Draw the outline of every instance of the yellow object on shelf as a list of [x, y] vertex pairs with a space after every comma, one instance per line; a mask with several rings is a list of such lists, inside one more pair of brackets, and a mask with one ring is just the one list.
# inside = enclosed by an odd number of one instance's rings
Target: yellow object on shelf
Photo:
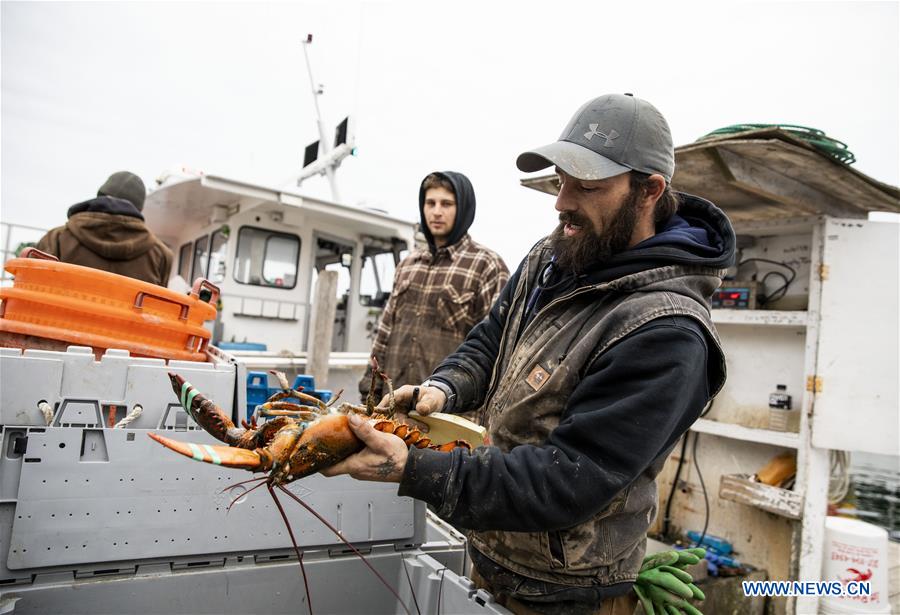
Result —
[[785, 482], [796, 474], [796, 460], [794, 452], [785, 452], [771, 459], [764, 467], [757, 471], [755, 477], [758, 482], [773, 486], [782, 486]]

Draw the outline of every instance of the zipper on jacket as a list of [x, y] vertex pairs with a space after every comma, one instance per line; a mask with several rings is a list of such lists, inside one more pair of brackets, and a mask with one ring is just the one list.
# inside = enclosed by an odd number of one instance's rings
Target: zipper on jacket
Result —
[[[489, 381], [488, 391], [481, 406], [481, 424], [486, 426], [488, 410], [487, 406], [497, 385], [497, 366], [502, 356], [509, 328], [511, 309], [516, 303], [517, 299], [521, 297], [520, 287], [517, 287], [516, 292], [513, 297], [507, 312], [507, 317], [505, 321], [498, 346], [498, 355], [495, 359], [492, 369], [491, 377]], [[524, 280], [521, 287], [522, 291], [527, 284], [528, 276], [519, 279]]]

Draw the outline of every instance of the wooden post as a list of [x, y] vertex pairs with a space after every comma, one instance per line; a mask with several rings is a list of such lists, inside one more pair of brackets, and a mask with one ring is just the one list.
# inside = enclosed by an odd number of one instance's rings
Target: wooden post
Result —
[[311, 334], [308, 341], [307, 364], [307, 372], [314, 377], [317, 389], [327, 386], [329, 361], [331, 349], [337, 301], [336, 290], [337, 292], [338, 271], [323, 271], [318, 275], [314, 292], [314, 300], [311, 321]]

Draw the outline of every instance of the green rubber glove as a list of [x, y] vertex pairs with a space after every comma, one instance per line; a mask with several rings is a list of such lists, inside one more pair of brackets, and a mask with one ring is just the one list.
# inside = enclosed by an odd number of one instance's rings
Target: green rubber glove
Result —
[[702, 547], [678, 551], [668, 551], [646, 556], [643, 562], [634, 589], [647, 615], [704, 615], [688, 601], [690, 600], [704, 601], [705, 595], [693, 582], [691, 575], [685, 571], [686, 567], [699, 563], [705, 556], [705, 551]]

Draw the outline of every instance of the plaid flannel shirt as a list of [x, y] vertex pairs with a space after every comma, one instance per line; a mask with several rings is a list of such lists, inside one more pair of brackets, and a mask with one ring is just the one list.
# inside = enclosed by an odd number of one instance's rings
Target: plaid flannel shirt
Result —
[[[455, 351], [471, 329], [487, 315], [509, 277], [509, 272], [503, 260], [493, 251], [476, 243], [467, 234], [455, 244], [440, 248], [433, 254], [427, 250], [416, 250], [402, 261], [395, 272], [393, 290], [382, 315], [372, 350], [383, 372], [391, 378], [395, 386], [421, 383], [445, 357]], [[359, 385], [360, 392], [364, 398], [370, 386], [371, 370], [367, 371]], [[379, 380], [376, 384], [376, 401], [385, 392]]]

